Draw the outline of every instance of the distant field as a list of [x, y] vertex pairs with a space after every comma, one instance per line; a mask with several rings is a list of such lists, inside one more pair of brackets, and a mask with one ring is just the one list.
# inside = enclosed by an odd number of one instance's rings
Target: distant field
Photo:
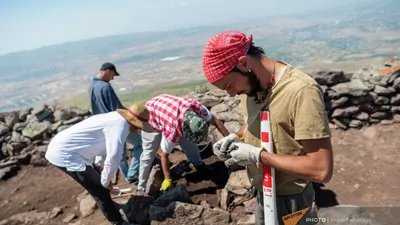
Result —
[[[208, 81], [202, 80], [200, 81], [196, 81], [179, 84], [174, 85], [172, 84], [167, 84], [163, 87], [149, 89], [137, 92], [130, 93], [124, 94], [117, 94], [122, 104], [127, 107], [134, 102], [144, 102], [157, 95], [165, 93], [180, 96], [184, 95], [195, 90], [196, 87], [200, 85], [207, 84]], [[89, 99], [88, 95], [80, 95], [67, 100], [66, 104], [77, 107], [85, 109], [89, 109], [90, 107]]]

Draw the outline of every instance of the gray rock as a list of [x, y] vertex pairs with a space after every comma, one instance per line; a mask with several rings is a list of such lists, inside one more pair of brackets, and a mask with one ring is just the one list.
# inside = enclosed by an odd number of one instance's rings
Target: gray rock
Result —
[[72, 125], [62, 125], [57, 128], [57, 133], [59, 133], [64, 130], [70, 127]]
[[211, 108], [211, 112], [212, 114], [217, 116], [221, 113], [226, 112], [229, 110], [229, 106], [225, 104], [221, 103], [221, 104], [216, 105]]
[[391, 113], [396, 114], [400, 114], [400, 106], [392, 106], [391, 109]]
[[226, 91], [218, 89], [213, 89], [209, 91], [208, 94], [212, 96], [214, 96], [218, 98], [222, 98], [227, 96], [229, 94]]
[[392, 87], [396, 89], [396, 90], [400, 90], [400, 77], [397, 77], [393, 82]]
[[396, 90], [392, 87], [384, 87], [376, 85], [374, 89], [375, 90], [373, 91], [379, 95], [387, 96], [392, 94], [396, 92]]
[[61, 214], [63, 211], [60, 207], [54, 207], [53, 209], [49, 214], [49, 218], [54, 218]]
[[10, 131], [10, 128], [5, 124], [1, 122], [0, 123], [0, 136], [2, 136], [6, 134]]
[[25, 128], [26, 124], [25, 122], [18, 122], [16, 123], [15, 123], [12, 129], [14, 131], [23, 132], [21, 131]]
[[81, 216], [82, 217], [86, 217], [92, 214], [97, 207], [96, 203], [92, 196], [88, 194], [87, 194], [80, 200], [79, 205], [79, 209]]
[[391, 106], [392, 105], [382, 105], [378, 106], [379, 109], [377, 110], [382, 111], [390, 112]]
[[343, 108], [339, 108], [334, 110], [332, 114], [332, 118], [339, 117], [349, 117], [359, 112], [360, 110], [361, 109], [357, 106], [349, 106], [351, 107]]
[[331, 102], [331, 108], [334, 109], [341, 107], [346, 104], [349, 100], [349, 98], [345, 96], [342, 97], [338, 98], [340, 99], [333, 99]]
[[348, 82], [349, 80], [345, 75], [343, 70], [337, 69], [332, 69], [328, 70], [322, 70], [314, 72], [310, 74], [317, 82], [318, 84], [323, 85], [332, 85], [345, 82]]
[[201, 94], [208, 92], [209, 90], [209, 88], [205, 85], [201, 85], [195, 88], [195, 90], [196, 93], [203, 93]]
[[30, 122], [24, 129], [23, 128], [22, 135], [27, 137], [33, 140], [39, 139], [43, 134], [44, 133], [48, 130], [50, 126], [50, 122], [46, 121], [40, 122], [36, 121], [32, 121], [34, 122]]
[[63, 109], [59, 109], [61, 110], [57, 110], [53, 113], [54, 117], [55, 122], [56, 121], [60, 121], [69, 120], [71, 117], [71, 113], [67, 110]]
[[332, 90], [340, 96], [347, 95], [358, 97], [366, 95], [368, 92], [374, 88], [373, 86], [369, 85], [358, 79], [353, 79], [349, 82], [344, 83], [340, 83], [331, 87]]
[[45, 166], [49, 165], [49, 162], [44, 158], [44, 154], [43, 153], [41, 154], [42, 153], [37, 153], [32, 155], [30, 160], [30, 164], [34, 166]]
[[58, 129], [63, 123], [63, 121], [57, 121], [57, 122], [52, 124], [50, 128], [50, 129], [52, 133], [56, 133]]
[[238, 225], [254, 225], [255, 223], [255, 214], [250, 214], [252, 215], [247, 215], [244, 217], [240, 218], [237, 224]]
[[358, 105], [368, 103], [373, 103], [378, 96], [376, 93], [372, 92], [368, 92], [366, 95], [357, 97], [353, 97], [350, 99], [350, 103], [354, 105]]
[[75, 213], [72, 213], [68, 214], [68, 215], [64, 217], [63, 221], [64, 223], [68, 223], [72, 221], [73, 219], [77, 218], [77, 215]]
[[19, 114], [19, 121], [25, 121], [27, 119], [27, 115], [31, 113], [29, 112], [31, 112], [33, 108], [29, 107], [29, 108], [22, 109]]
[[8, 143], [6, 147], [7, 147], [7, 151], [10, 156], [18, 155], [21, 150], [26, 147], [27, 147], [27, 144], [22, 142], [12, 142]]
[[375, 100], [374, 103], [378, 105], [384, 105], [389, 103], [390, 101], [391, 100], [387, 97], [382, 96], [378, 96]]
[[230, 203], [231, 193], [225, 188], [221, 190], [220, 203], [220, 205], [223, 210], [227, 210]]
[[5, 180], [17, 174], [17, 171], [21, 168], [15, 164], [13, 165], [12, 165], [5, 167], [1, 167], [0, 165], [0, 180]]
[[240, 170], [231, 173], [227, 182], [226, 185], [233, 189], [250, 189], [251, 185], [246, 171], [244, 170]]
[[393, 114], [393, 119], [392, 119], [394, 123], [400, 123], [400, 115], [399, 114], [395, 114], [394, 116]]
[[257, 204], [257, 199], [255, 198], [253, 198], [243, 203], [245, 208], [245, 211], [248, 213], [255, 213], [256, 208]]
[[19, 120], [19, 113], [15, 112], [13, 113], [11, 113], [5, 117], [5, 122], [8, 127], [11, 128], [15, 125], [14, 124], [18, 122]]
[[46, 212], [40, 212], [36, 210], [34, 210], [32, 211], [19, 213], [11, 216], [8, 220], [11, 221], [18, 222], [22, 224], [45, 224], [48, 219], [48, 213]]
[[227, 112], [223, 112], [218, 114], [217, 117], [223, 122], [238, 121], [242, 121], [243, 119], [242, 115], [239, 114], [234, 112], [228, 111]]
[[370, 117], [374, 119], [378, 119], [380, 120], [388, 118], [389, 115], [388, 112], [384, 111], [386, 112], [376, 112], [371, 114]]
[[357, 113], [354, 115], [352, 117], [358, 120], [364, 121], [362, 120], [368, 120], [369, 118], [369, 114], [364, 112], [361, 112]]
[[343, 129], [347, 129], [350, 122], [350, 120], [345, 118], [333, 118], [332, 121], [335, 124], [340, 128]]
[[363, 124], [362, 121], [358, 120], [351, 120], [350, 125], [349, 123], [349, 127], [356, 128], [361, 128]]
[[83, 118], [82, 116], [77, 116], [69, 120], [63, 122], [63, 125], [72, 125], [80, 122], [84, 119]]
[[78, 117], [83, 117], [91, 115], [90, 111], [79, 108], [73, 108], [69, 109], [70, 111], [71, 117], [80, 116]]
[[203, 98], [199, 99], [200, 103], [201, 103], [207, 107], [213, 107], [223, 102], [223, 99], [219, 98], [218, 98], [214, 96], [208, 95], [210, 96], [206, 96]]
[[400, 105], [400, 93], [397, 94], [391, 97], [390, 102], [391, 105]]
[[380, 124], [385, 125], [390, 125], [394, 124], [394, 121], [393, 120], [383, 119], [385, 120], [381, 120], [380, 123]]
[[224, 125], [229, 132], [231, 133], [235, 133], [239, 131], [242, 125], [242, 124], [236, 121], [228, 121], [230, 122], [225, 122]]
[[233, 108], [239, 105], [240, 103], [240, 99], [229, 99], [225, 101], [224, 100], [224, 104], [231, 108]]
[[43, 112], [44, 110], [48, 108], [49, 107], [45, 104], [41, 105], [39, 105], [33, 108], [33, 110], [31, 112], [32, 115], [36, 116]]

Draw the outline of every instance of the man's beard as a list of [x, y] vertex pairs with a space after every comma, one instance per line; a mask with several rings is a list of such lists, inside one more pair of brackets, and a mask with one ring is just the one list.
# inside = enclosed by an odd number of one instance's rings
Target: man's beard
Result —
[[[250, 97], [255, 97], [259, 91], [263, 91], [263, 88], [261, 88], [260, 81], [257, 77], [253, 72], [240, 72], [241, 74], [249, 79], [249, 83], [251, 87], [251, 89], [249, 93], [247, 94], [246, 95]], [[238, 94], [242, 94], [244, 93], [240, 93]]]

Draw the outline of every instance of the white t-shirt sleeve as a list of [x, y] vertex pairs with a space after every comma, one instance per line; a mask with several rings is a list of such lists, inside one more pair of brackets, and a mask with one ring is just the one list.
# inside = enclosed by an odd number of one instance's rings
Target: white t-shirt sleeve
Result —
[[164, 135], [163, 133], [162, 138], [160, 143], [160, 147], [162, 151], [168, 154], [170, 154], [175, 146], [175, 144], [167, 140], [165, 136]]
[[103, 130], [105, 137], [106, 151], [106, 155], [103, 168], [101, 175], [101, 183], [104, 187], [108, 186], [114, 174], [118, 168], [121, 162], [124, 149], [124, 145], [126, 138], [129, 133], [129, 126], [125, 126], [125, 124], [119, 123], [107, 128]]

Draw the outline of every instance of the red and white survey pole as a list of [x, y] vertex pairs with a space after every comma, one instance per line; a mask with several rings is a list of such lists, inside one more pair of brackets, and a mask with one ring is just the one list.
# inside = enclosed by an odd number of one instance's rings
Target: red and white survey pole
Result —
[[[262, 164], [262, 169], [263, 179], [262, 183], [263, 187], [263, 192], [264, 214], [264, 220], [266, 225], [278, 225], [276, 199], [275, 175], [275, 171], [272, 167]], [[261, 111], [261, 148], [273, 154], [273, 147], [272, 134], [269, 111]]]

